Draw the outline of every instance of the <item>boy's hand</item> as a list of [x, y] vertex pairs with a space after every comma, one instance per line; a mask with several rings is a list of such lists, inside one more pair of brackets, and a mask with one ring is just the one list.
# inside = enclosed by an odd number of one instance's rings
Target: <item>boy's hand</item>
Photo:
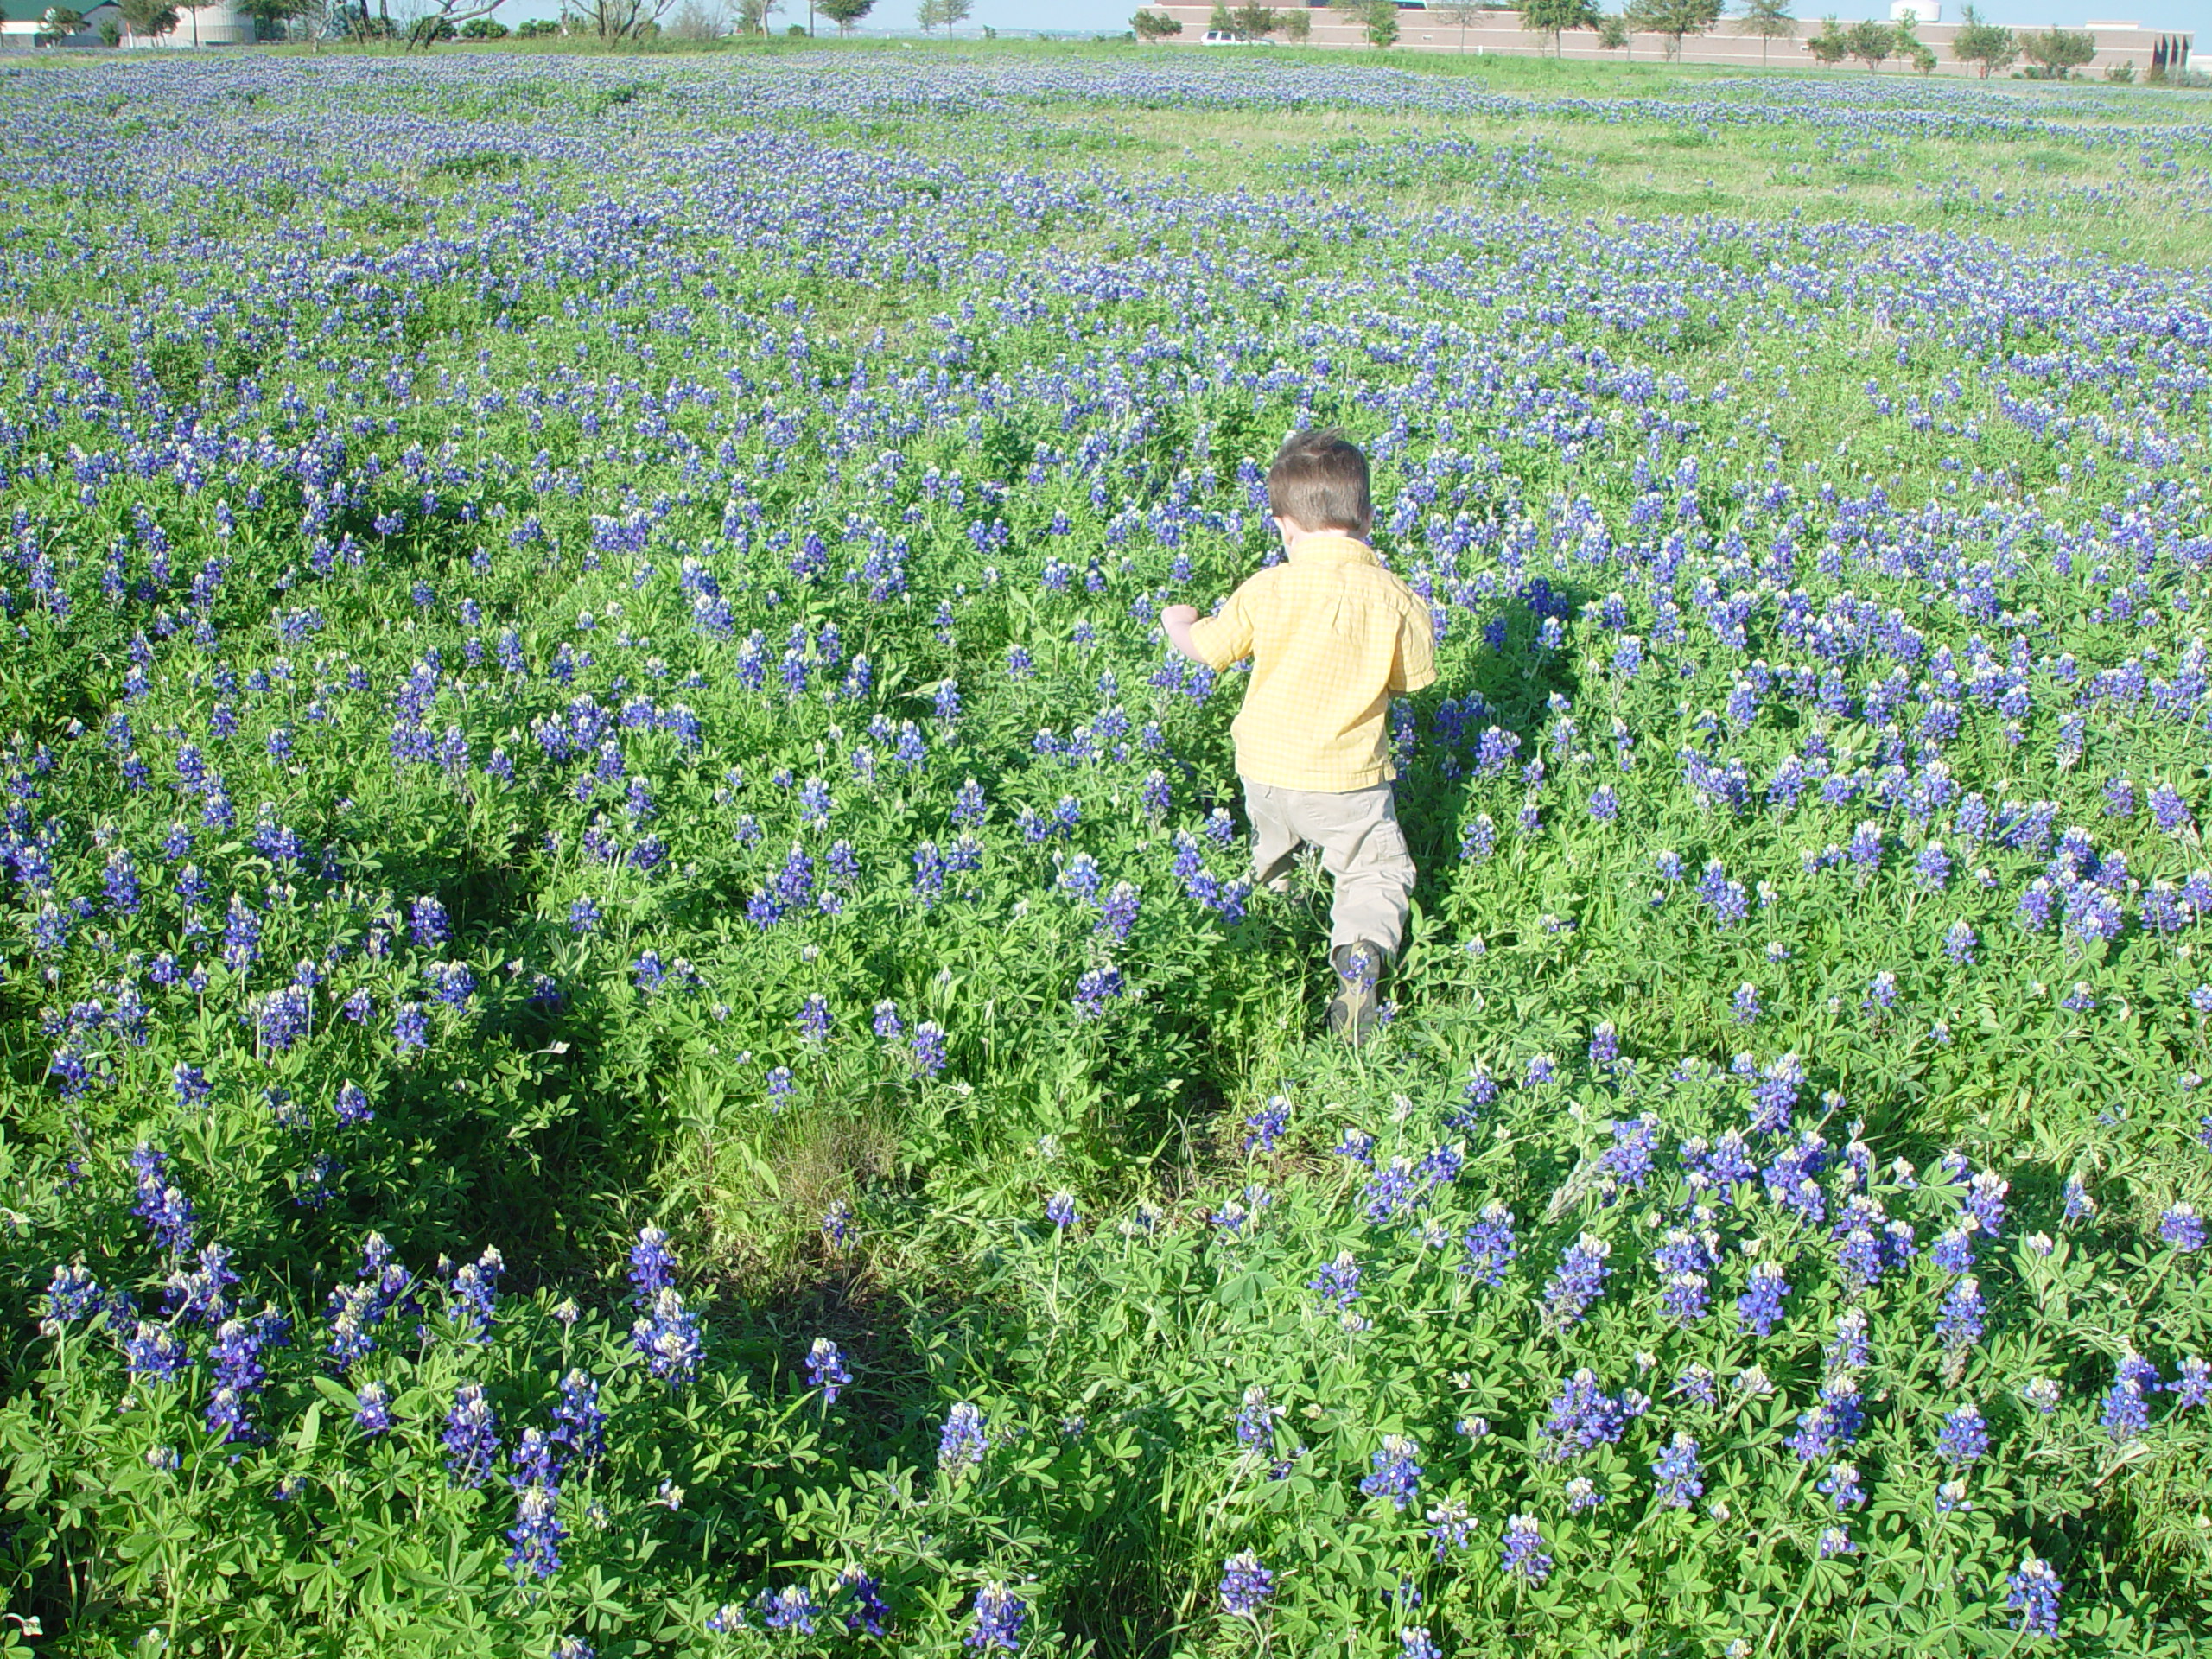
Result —
[[1195, 661], [1205, 661], [1191, 642], [1190, 629], [1199, 619], [1200, 613], [1195, 607], [1186, 604], [1167, 606], [1160, 613], [1162, 627], [1171, 645], [1183, 656]]

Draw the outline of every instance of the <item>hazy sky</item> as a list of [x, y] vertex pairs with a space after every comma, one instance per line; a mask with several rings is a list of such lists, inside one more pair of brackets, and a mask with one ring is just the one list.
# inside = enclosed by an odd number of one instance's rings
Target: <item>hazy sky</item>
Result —
[[[2212, 15], [2204, 0], [2088, 0], [2086, 10], [2083, 0], [1983, 0], [1983, 11], [1994, 21], [2018, 27], [2063, 25], [2078, 27], [2091, 17], [2132, 20], [2151, 28], [2194, 31], [2198, 55], [2212, 60]], [[976, 0], [966, 31], [990, 25], [1004, 29], [1118, 31], [1124, 29], [1139, 0]], [[1832, 10], [1845, 18], [1888, 15], [1887, 0], [1799, 0], [1794, 10], [1802, 16], [1813, 19]], [[918, 0], [880, 0], [863, 28], [869, 32], [912, 29]], [[499, 15], [514, 18], [557, 15], [559, 0], [511, 0]], [[774, 22], [805, 21], [805, 0], [785, 0]], [[1946, 22], [1955, 16], [1958, 0], [1946, 0]]]

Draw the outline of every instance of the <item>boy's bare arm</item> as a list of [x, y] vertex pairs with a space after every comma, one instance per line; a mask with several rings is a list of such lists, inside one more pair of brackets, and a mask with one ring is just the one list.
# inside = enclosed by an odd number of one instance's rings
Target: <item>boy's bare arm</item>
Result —
[[1197, 607], [1185, 604], [1167, 606], [1161, 613], [1161, 625], [1170, 643], [1177, 652], [1190, 660], [1203, 663], [1206, 660], [1197, 649], [1192, 640], [1190, 630], [1201, 616]]

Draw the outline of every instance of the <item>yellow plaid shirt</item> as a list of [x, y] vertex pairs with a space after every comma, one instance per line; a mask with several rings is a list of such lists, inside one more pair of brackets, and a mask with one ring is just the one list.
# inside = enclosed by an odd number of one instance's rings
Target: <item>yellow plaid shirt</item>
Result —
[[1435, 680], [1431, 619], [1427, 607], [1403, 582], [1383, 568], [1368, 546], [1347, 534], [1325, 532], [1300, 537], [1284, 562], [1261, 570], [1238, 587], [1215, 616], [1193, 623], [1189, 635], [1200, 657], [1218, 672], [1249, 654], [1254, 665], [1243, 707], [1232, 727], [1239, 773], [1250, 781], [1283, 788], [1336, 793], [1366, 788], [1395, 777], [1387, 747], [1387, 712], [1391, 697], [1423, 688]]

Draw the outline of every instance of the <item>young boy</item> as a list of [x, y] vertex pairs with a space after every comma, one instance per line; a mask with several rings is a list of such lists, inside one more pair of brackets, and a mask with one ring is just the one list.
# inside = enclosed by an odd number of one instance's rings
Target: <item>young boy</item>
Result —
[[1427, 605], [1379, 562], [1365, 541], [1373, 519], [1366, 457], [1338, 431], [1300, 431], [1284, 442], [1268, 472], [1268, 503], [1287, 557], [1243, 582], [1210, 620], [1185, 604], [1162, 612], [1164, 631], [1177, 651], [1219, 671], [1249, 654], [1254, 664], [1243, 706], [1231, 729], [1253, 836], [1255, 880], [1283, 892], [1300, 844], [1316, 845], [1335, 881], [1331, 958], [1341, 984], [1327, 1011], [1330, 1028], [1357, 1046], [1378, 1019], [1376, 981], [1401, 944], [1416, 873], [1395, 814], [1386, 721], [1389, 701], [1434, 681], [1432, 624]]

